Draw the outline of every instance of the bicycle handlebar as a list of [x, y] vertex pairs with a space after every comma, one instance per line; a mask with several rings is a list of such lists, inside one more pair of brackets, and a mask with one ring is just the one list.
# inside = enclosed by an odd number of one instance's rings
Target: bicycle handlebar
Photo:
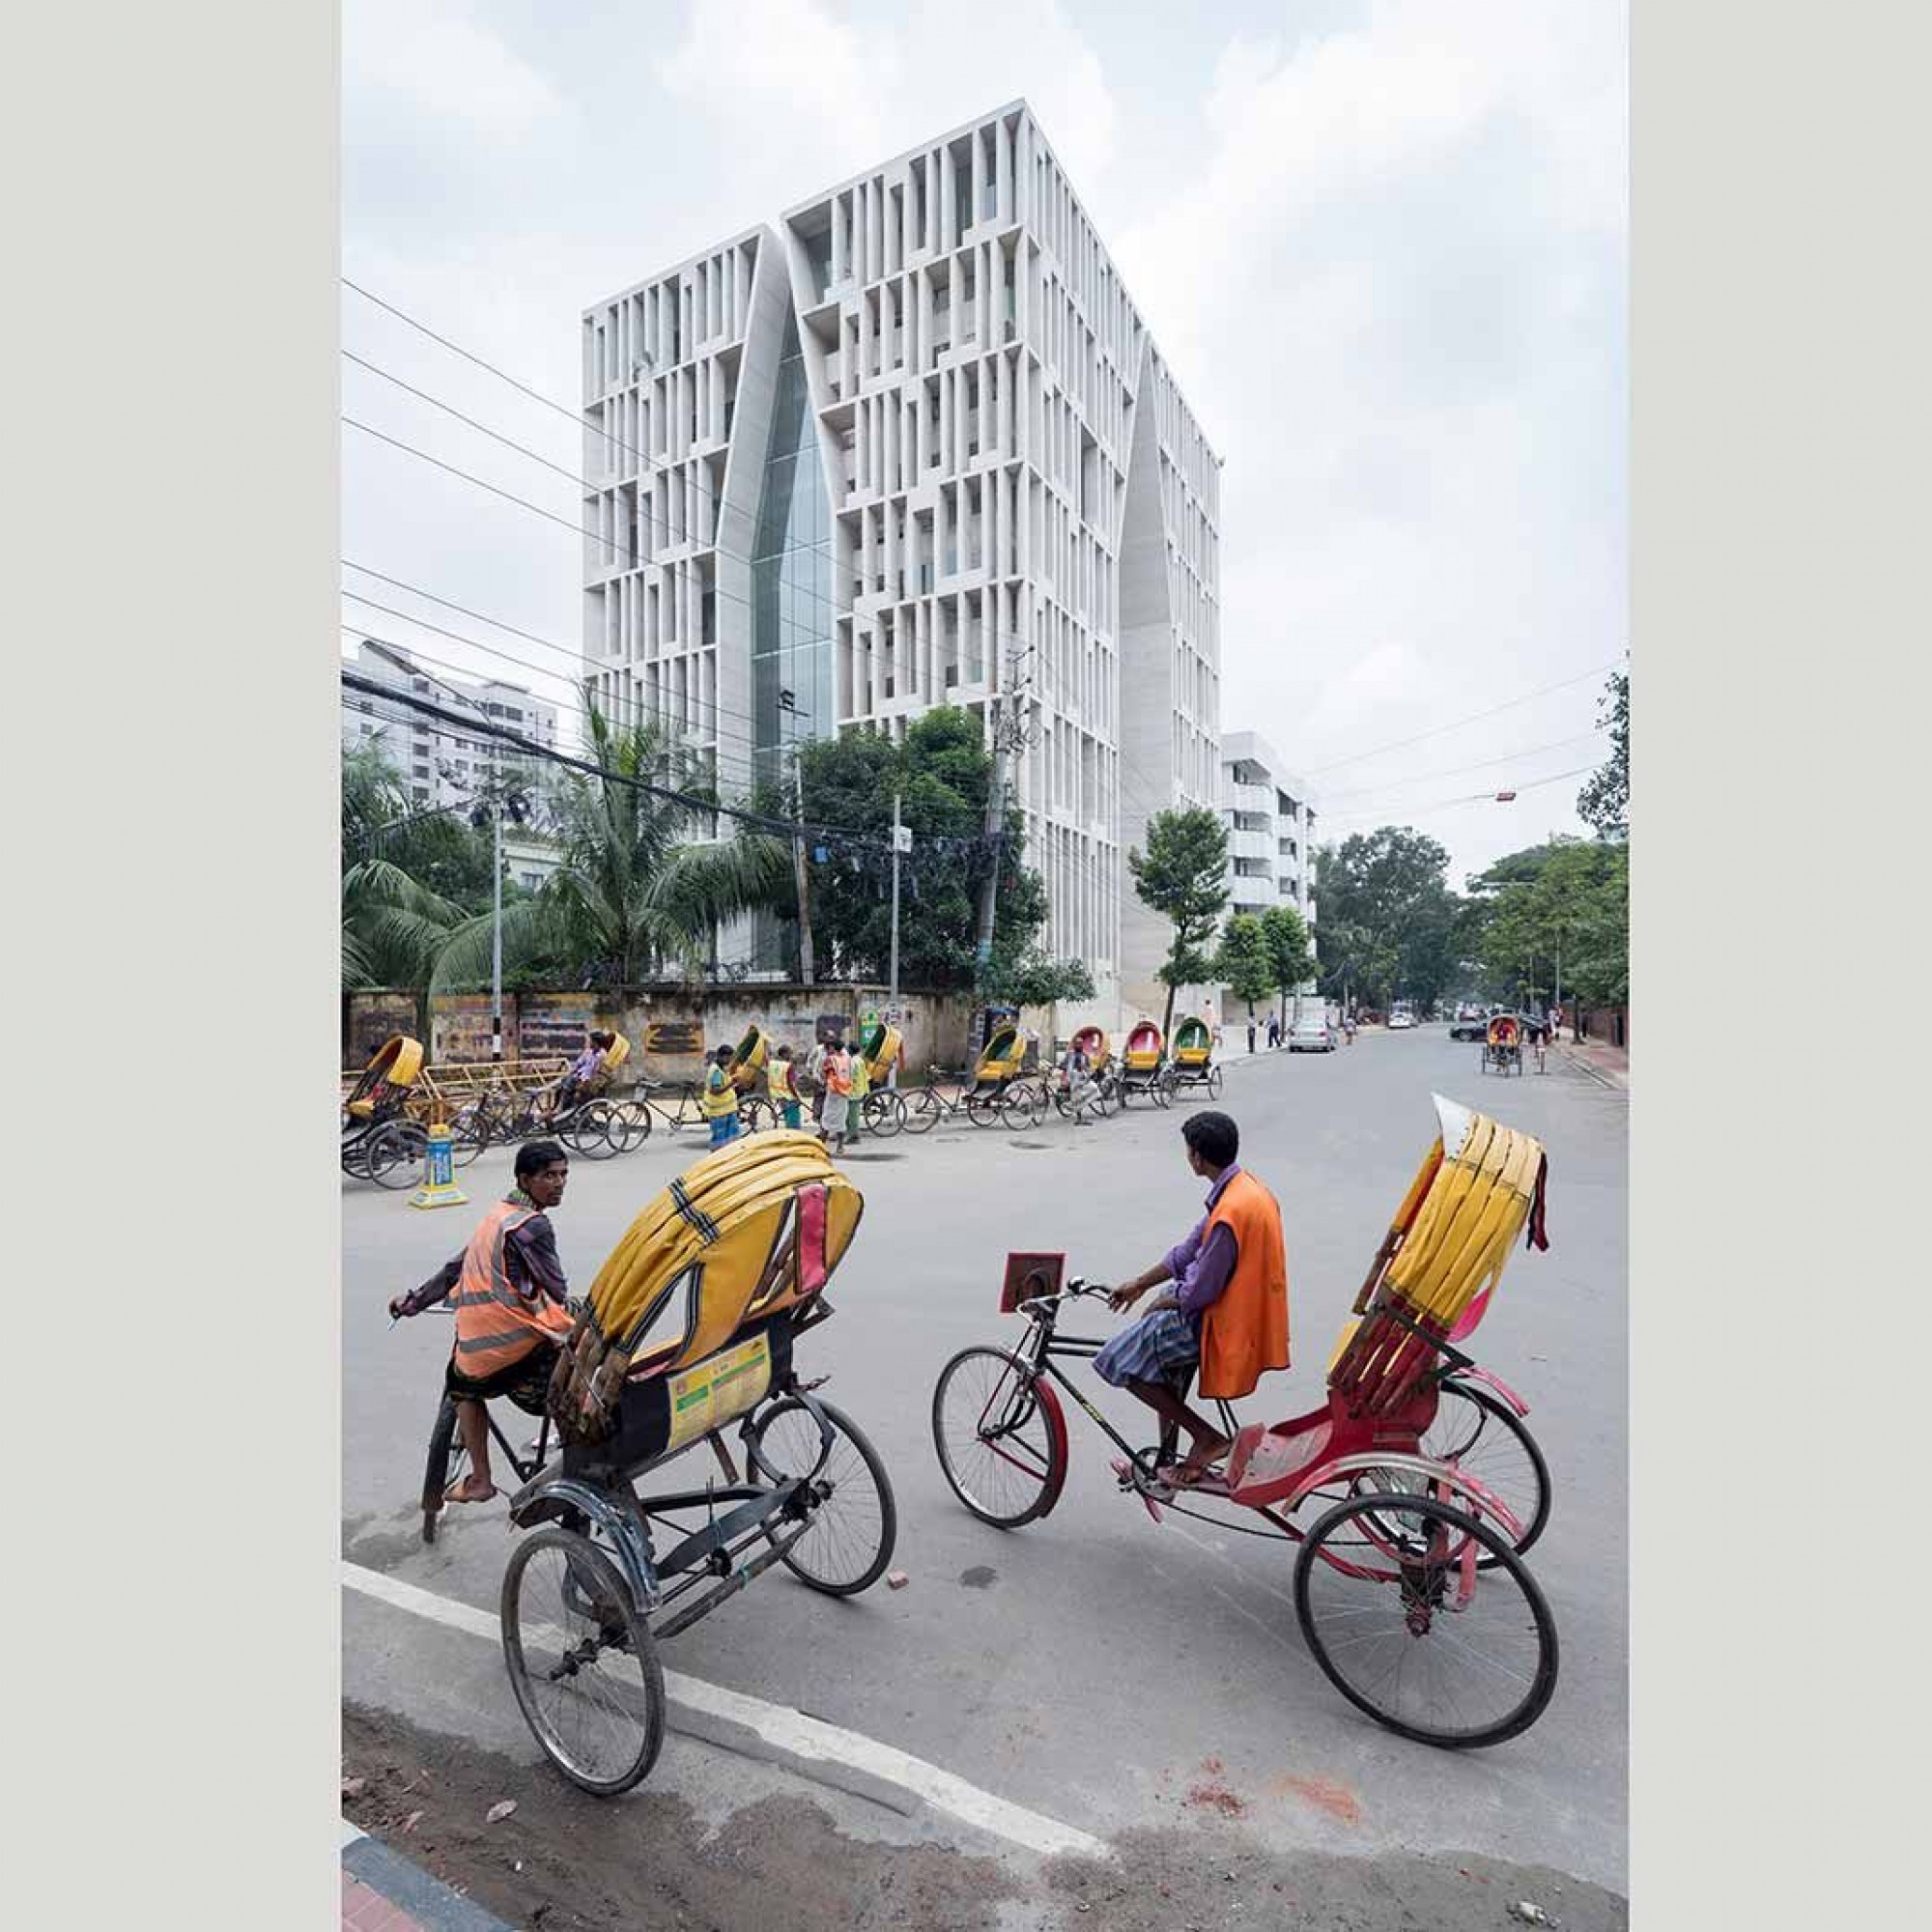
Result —
[[1062, 1290], [1054, 1293], [1028, 1299], [1018, 1304], [1018, 1312], [1037, 1316], [1051, 1306], [1067, 1299], [1109, 1295], [1112, 1291], [1104, 1284], [1075, 1276], [1070, 1278]]

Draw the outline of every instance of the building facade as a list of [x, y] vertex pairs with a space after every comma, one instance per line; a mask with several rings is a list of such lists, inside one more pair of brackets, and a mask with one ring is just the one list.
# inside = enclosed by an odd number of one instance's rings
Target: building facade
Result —
[[596, 304], [583, 317], [586, 499], [584, 645], [590, 691], [614, 715], [660, 717], [710, 753], [726, 791], [784, 772], [799, 742], [857, 727], [898, 735], [931, 706], [958, 704], [1014, 743], [1010, 782], [1050, 903], [1047, 950], [1090, 964], [1103, 1022], [1154, 1001], [1168, 929], [1135, 901], [1124, 859], [1154, 810], [1219, 800], [1219, 464], [1029, 108], [1018, 101], [798, 204], [779, 217]]
[[[357, 693], [343, 693], [342, 739], [345, 750], [378, 744], [401, 774], [412, 805], [428, 810], [467, 804], [488, 778], [495, 756], [506, 772], [529, 761], [405, 705]], [[402, 649], [364, 639], [352, 662], [358, 672], [401, 697], [412, 697], [458, 714], [477, 713], [479, 726], [488, 721], [552, 750], [557, 746], [557, 709], [522, 687], [491, 680], [473, 681], [438, 670], [432, 674]]]
[[[1241, 731], [1224, 734], [1220, 754], [1221, 809], [1229, 830], [1228, 886], [1230, 914], [1260, 914], [1278, 904], [1293, 905], [1314, 936], [1317, 922], [1313, 852], [1316, 834], [1316, 809], [1306, 781], [1289, 769], [1271, 745], [1257, 732]], [[1238, 1007], [1224, 989], [1223, 1009], [1232, 1020]], [[1313, 991], [1312, 980], [1301, 991]]]

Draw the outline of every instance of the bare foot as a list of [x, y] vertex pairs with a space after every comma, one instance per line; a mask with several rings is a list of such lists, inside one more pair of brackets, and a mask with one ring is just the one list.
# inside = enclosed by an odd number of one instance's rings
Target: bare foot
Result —
[[1179, 1486], [1191, 1486], [1198, 1483], [1212, 1472], [1212, 1465], [1224, 1460], [1232, 1452], [1233, 1438], [1217, 1437], [1205, 1442], [1197, 1442], [1187, 1457], [1174, 1471], [1174, 1479]]
[[445, 1503], [459, 1504], [486, 1502], [500, 1493], [494, 1485], [480, 1480], [472, 1470], [445, 1491]]

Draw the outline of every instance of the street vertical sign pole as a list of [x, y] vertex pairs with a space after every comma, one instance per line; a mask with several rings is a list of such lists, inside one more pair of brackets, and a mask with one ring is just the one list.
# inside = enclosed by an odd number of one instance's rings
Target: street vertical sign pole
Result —
[[892, 910], [890, 954], [890, 1005], [895, 1022], [898, 1006], [899, 970], [900, 861], [904, 834], [900, 821], [901, 794], [895, 789], [894, 804], [892, 868]]

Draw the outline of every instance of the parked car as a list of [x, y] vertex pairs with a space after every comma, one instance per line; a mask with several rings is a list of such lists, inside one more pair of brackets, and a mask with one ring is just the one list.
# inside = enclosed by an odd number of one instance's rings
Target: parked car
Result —
[[1297, 1017], [1291, 1025], [1286, 1043], [1290, 1053], [1301, 1051], [1331, 1052], [1336, 1046], [1335, 1033], [1321, 1013], [1308, 1013]]
[[1412, 1029], [1416, 1024], [1414, 1015], [1407, 1011], [1395, 1011], [1389, 1018], [1388, 1025], [1390, 1030], [1402, 1030]]
[[1452, 1040], [1482, 1040], [1487, 1037], [1488, 1015], [1465, 1009], [1460, 1011], [1457, 1019], [1450, 1028], [1449, 1037]]

